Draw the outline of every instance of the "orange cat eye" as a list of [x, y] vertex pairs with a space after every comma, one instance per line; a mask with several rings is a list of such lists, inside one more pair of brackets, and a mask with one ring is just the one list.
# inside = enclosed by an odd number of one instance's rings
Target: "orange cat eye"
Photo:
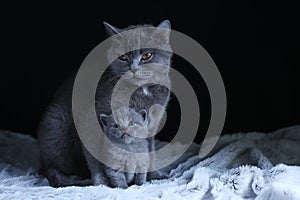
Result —
[[124, 55], [120, 55], [118, 58], [123, 61], [127, 61], [128, 60], [126, 56]]
[[142, 60], [147, 60], [151, 58], [152, 57], [152, 53], [149, 52], [147, 53], [142, 56]]

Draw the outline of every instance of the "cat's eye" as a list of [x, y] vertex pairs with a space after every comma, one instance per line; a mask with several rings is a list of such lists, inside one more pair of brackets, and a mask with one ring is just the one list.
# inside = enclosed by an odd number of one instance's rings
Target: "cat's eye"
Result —
[[128, 61], [127, 56], [125, 55], [120, 55], [118, 58], [122, 61]]
[[142, 60], [145, 60], [143, 61], [148, 60], [152, 57], [152, 53], [149, 52], [147, 53], [143, 55], [142, 54], [142, 58], [141, 56]]
[[116, 124], [113, 125], [114, 128], [118, 128], [118, 125]]

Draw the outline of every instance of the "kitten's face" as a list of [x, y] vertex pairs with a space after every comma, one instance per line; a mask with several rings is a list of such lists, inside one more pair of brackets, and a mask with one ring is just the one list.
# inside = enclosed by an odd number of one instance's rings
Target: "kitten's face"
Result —
[[[133, 83], [137, 83], [143, 79], [157, 79], [156, 76], [160, 76], [161, 78], [168, 75], [171, 57], [173, 53], [159, 49], [142, 49], [141, 46], [149, 46], [162, 47], [167, 48], [171, 49], [169, 43], [169, 35], [170, 25], [168, 21], [164, 21], [159, 25], [157, 30], [151, 32], [147, 31], [131, 32], [130, 35], [126, 35], [125, 40], [122, 36], [122, 32], [128, 30], [132, 30], [136, 28], [149, 27], [154, 27], [152, 26], [132, 26], [122, 30], [114, 27], [106, 23], [105, 24], [109, 36], [116, 35], [116, 34], [120, 36], [115, 38], [112, 42], [111, 47], [108, 52], [108, 59], [111, 63], [110, 67], [113, 72], [119, 77], [123, 76], [129, 80]], [[138, 49], [133, 51], [128, 51], [131, 49]], [[115, 59], [115, 55], [117, 55], [118, 59]]]
[[[128, 112], [128, 107], [127, 109], [123, 108], [119, 108], [114, 114], [114, 118], [112, 114], [108, 115], [103, 115], [103, 114], [100, 116], [104, 131], [104, 132], [109, 139], [113, 142], [121, 144], [124, 143], [128, 144], [135, 141], [140, 140], [140, 138], [135, 138], [141, 136], [146, 137], [147, 133], [148, 135], [147, 128], [148, 123], [147, 118], [147, 114], [145, 110], [143, 110], [138, 113], [131, 109]], [[144, 136], [142, 135], [140, 134], [144, 134]]]

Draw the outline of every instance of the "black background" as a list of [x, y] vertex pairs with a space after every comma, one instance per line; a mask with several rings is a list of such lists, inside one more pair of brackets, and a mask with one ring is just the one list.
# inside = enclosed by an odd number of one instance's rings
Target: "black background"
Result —
[[[50, 1], [41, 3], [13, 2], [3, 9], [8, 12], [2, 13], [2, 57], [0, 84], [1, 93], [0, 106], [0, 128], [17, 131], [35, 136], [35, 130], [43, 111], [49, 102], [58, 85], [78, 68], [85, 57], [95, 46], [105, 39], [105, 34], [102, 22], [106, 21], [120, 28], [133, 24], [149, 23], [156, 25], [165, 19], [170, 19], [173, 29], [181, 32], [193, 38], [207, 50], [217, 65], [225, 83], [228, 103], [227, 117], [223, 133], [231, 133], [239, 131], [270, 131], [280, 128], [300, 123], [300, 92], [299, 69], [300, 65], [299, 50], [299, 19], [297, 15], [298, 8], [287, 1], [227, 1], [223, 0], [199, 1], [198, 5], [184, 1], [177, 3], [173, 1], [141, 1], [137, 2], [129, 1], [96, 1], [92, 2], [84, 1], [78, 2], [67, 0], [65, 1]], [[200, 98], [200, 102], [202, 119], [199, 138], [208, 125], [210, 105], [204, 83], [194, 75], [189, 67], [180, 65], [181, 61], [175, 57], [174, 66], [186, 75], [196, 89]], [[172, 113], [168, 127], [175, 127], [176, 118], [181, 114], [174, 115], [176, 102], [172, 101], [168, 110]], [[165, 139], [170, 139], [167, 132]]]

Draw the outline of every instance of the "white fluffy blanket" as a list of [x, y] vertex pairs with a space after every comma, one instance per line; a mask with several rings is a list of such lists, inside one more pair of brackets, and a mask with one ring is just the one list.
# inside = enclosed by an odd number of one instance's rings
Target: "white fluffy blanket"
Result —
[[[7, 131], [0, 131], [0, 199], [131, 199], [227, 199], [281, 199], [300, 199], [300, 166], [300, 141], [300, 126], [294, 126], [266, 134], [257, 132], [245, 133], [239, 133], [222, 136], [210, 156], [205, 159], [200, 160], [197, 155], [199, 148], [199, 144], [193, 144], [189, 150], [177, 161], [163, 170], [170, 175], [169, 179], [152, 181], [140, 186], [132, 186], [127, 189], [114, 189], [102, 186], [53, 188], [48, 185], [48, 181], [35, 175], [38, 164], [38, 150], [36, 141], [33, 137]], [[177, 142], [174, 146], [174, 154], [182, 145]], [[164, 145], [161, 141], [157, 145]]]

